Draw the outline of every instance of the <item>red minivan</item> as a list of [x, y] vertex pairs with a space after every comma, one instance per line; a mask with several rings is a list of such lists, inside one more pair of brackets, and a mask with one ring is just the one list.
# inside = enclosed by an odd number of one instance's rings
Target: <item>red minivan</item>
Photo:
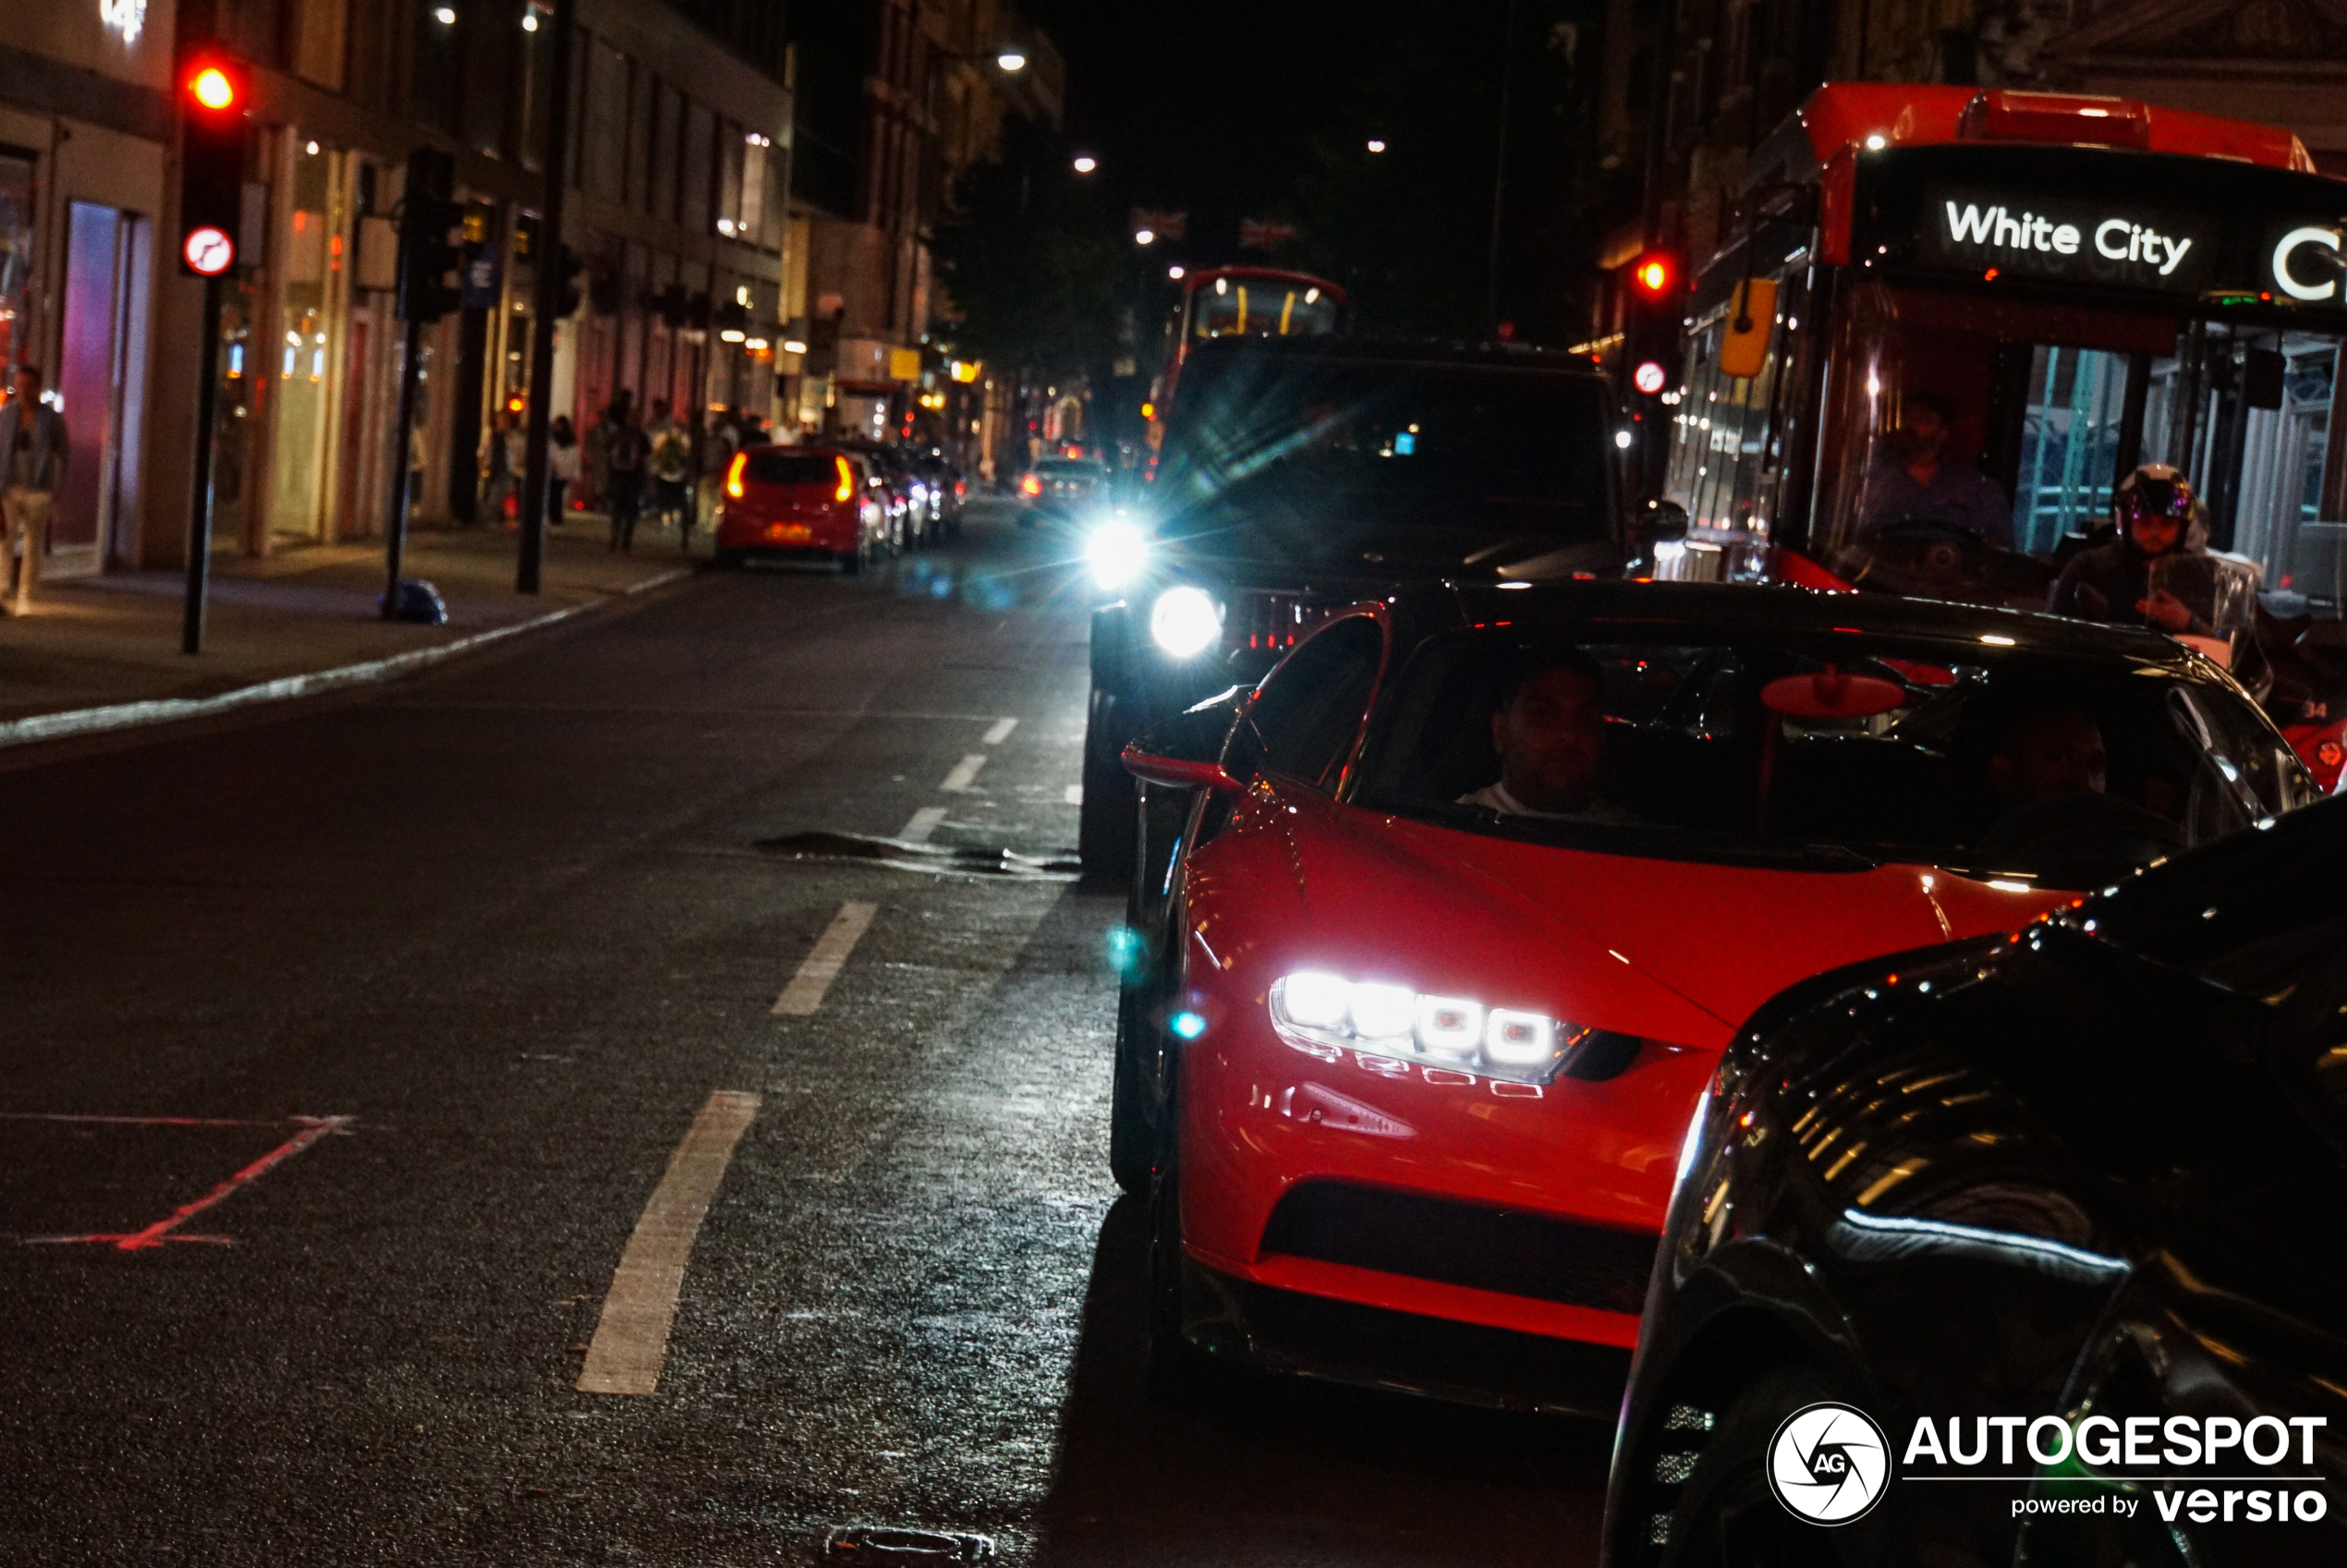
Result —
[[836, 560], [845, 572], [857, 573], [885, 543], [885, 507], [875, 480], [861, 458], [826, 446], [752, 445], [736, 456], [726, 469], [715, 528], [715, 558], [721, 565], [736, 565], [752, 557]]

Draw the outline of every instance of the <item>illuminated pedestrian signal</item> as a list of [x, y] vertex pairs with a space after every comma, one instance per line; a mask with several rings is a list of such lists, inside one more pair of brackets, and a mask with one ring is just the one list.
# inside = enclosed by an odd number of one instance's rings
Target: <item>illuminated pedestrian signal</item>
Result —
[[193, 62], [183, 76], [180, 94], [181, 170], [179, 210], [179, 261], [185, 272], [206, 278], [219, 276], [236, 264], [247, 160], [247, 77], [242, 67], [231, 60], [208, 58]]

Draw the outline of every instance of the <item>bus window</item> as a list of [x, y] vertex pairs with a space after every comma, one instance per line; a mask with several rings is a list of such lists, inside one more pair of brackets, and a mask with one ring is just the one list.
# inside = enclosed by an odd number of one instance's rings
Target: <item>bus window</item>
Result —
[[2013, 502], [2012, 537], [2016, 547], [2031, 553], [2053, 554], [2066, 534], [2087, 535], [2110, 510], [2123, 429], [2130, 358], [2109, 350], [2061, 345], [2030, 345], [2027, 391], [2022, 406], [2022, 430]]

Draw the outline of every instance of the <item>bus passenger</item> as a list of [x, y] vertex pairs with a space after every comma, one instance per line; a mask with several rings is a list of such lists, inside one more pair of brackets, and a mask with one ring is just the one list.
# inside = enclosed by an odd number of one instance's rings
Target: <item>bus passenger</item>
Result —
[[1867, 471], [1862, 536], [1905, 525], [1928, 525], [1959, 530], [2000, 548], [2010, 549], [2013, 541], [2012, 510], [2007, 499], [1979, 469], [1945, 455], [1952, 417], [1948, 404], [1935, 394], [1921, 392], [1904, 396], [1901, 426], [1883, 442], [1884, 452]]

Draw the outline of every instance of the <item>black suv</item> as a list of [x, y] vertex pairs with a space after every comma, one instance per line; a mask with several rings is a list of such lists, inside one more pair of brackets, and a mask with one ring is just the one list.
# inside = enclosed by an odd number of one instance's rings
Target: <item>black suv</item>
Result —
[[1618, 572], [1625, 555], [1625, 512], [1615, 436], [1622, 420], [1606, 383], [1583, 359], [1530, 350], [1330, 339], [1228, 339], [1198, 344], [1183, 366], [1155, 478], [1133, 504], [1097, 527], [1088, 548], [1102, 586], [1123, 596], [1094, 613], [1080, 842], [1087, 877], [1117, 881], [1158, 857], [1140, 842], [1136, 784], [1120, 764], [1121, 748], [1147, 726], [1234, 685], [1250, 685], [1328, 614], [1413, 578], [1530, 580]]

